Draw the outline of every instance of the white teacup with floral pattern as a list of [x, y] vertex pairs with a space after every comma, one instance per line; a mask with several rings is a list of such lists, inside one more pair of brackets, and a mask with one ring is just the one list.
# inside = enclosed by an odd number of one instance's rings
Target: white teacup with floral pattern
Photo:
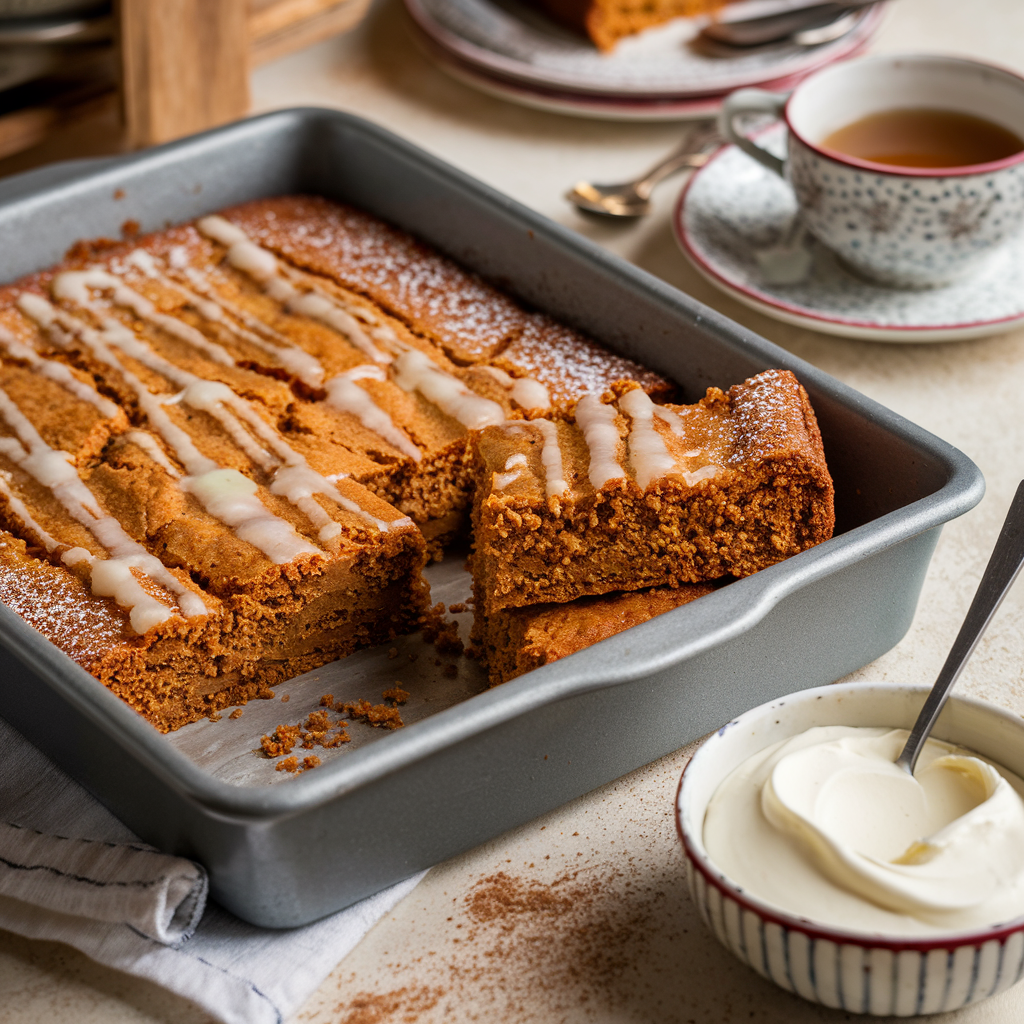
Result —
[[[790, 95], [745, 88], [729, 95], [720, 114], [720, 130], [738, 147], [791, 184], [805, 228], [854, 270], [877, 282], [896, 287], [921, 288], [939, 286], [979, 270], [1004, 242], [1021, 231], [1024, 220], [1024, 150], [992, 163], [940, 168], [896, 167], [874, 163], [824, 148], [820, 142], [839, 129], [884, 110], [928, 108], [966, 113], [995, 122], [1024, 139], [1024, 79], [1013, 72], [971, 60], [943, 56], [913, 55], [876, 57], [829, 66], [804, 80]], [[737, 119], [757, 112], [782, 118], [788, 127], [788, 155], [784, 161], [738, 130]]]

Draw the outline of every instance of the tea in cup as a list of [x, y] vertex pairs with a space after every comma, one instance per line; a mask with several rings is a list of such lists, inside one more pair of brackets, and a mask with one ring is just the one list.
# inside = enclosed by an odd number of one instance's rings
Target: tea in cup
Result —
[[[745, 152], [790, 183], [807, 230], [857, 272], [877, 282], [896, 287], [922, 288], [942, 285], [976, 271], [1024, 225], [1024, 78], [1003, 69], [965, 59], [937, 56], [881, 56], [832, 66], [807, 77], [790, 95], [745, 88], [729, 95], [719, 117], [722, 133]], [[788, 127], [787, 158], [782, 160], [737, 129], [738, 118], [757, 112], [781, 117]]]

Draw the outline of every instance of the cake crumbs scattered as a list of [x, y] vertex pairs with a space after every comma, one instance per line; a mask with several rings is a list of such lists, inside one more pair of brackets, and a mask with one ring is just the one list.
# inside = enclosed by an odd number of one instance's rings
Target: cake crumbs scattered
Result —
[[278, 771], [285, 771], [292, 773], [299, 771], [299, 763], [297, 757], [291, 756], [277, 763], [275, 770]]
[[400, 681], [397, 681], [393, 687], [383, 691], [382, 696], [384, 700], [392, 701], [396, 704], [402, 704], [406, 703], [410, 696], [409, 692], [403, 689]]
[[468, 605], [464, 602], [461, 602], [449, 605], [448, 610], [450, 614], [456, 614], [465, 613], [468, 609]]
[[231, 719], [237, 719], [241, 717], [243, 713], [243, 708], [240, 707], [233, 710], [228, 717]]
[[369, 701], [361, 700], [345, 703], [336, 709], [347, 714], [352, 720], [363, 720], [374, 727], [382, 727], [393, 730], [405, 726], [397, 707], [393, 707], [386, 704], [371, 705]]
[[209, 721], [214, 722], [219, 722], [223, 716], [218, 712], [213, 710], [208, 717]]
[[302, 749], [312, 749], [317, 746], [327, 749], [336, 748], [352, 740], [346, 729], [346, 722], [341, 719], [331, 722], [327, 711], [313, 711], [305, 721], [294, 725], [280, 725], [271, 733], [261, 738], [261, 747], [265, 756], [272, 758], [290, 754], [297, 743], [301, 743]]
[[315, 755], [305, 756], [302, 763], [302, 767], [304, 771], [317, 767], [321, 764], [320, 758]]
[[333, 694], [325, 694], [320, 697], [319, 704], [322, 707], [332, 708], [334, 704], [334, 699]]
[[457, 655], [463, 653], [464, 645], [459, 635], [458, 622], [445, 620], [445, 606], [442, 601], [435, 605], [425, 614], [422, 633], [425, 642], [433, 644], [438, 652], [442, 654]]
[[282, 724], [277, 726], [273, 732], [261, 738], [261, 746], [265, 755], [269, 757], [276, 757], [289, 754], [300, 737], [301, 729], [299, 725], [291, 726]]
[[281, 701], [282, 703], [286, 703], [290, 701], [290, 694], [286, 694], [281, 697]]
[[393, 647], [388, 650], [388, 658], [392, 660], [398, 656], [399, 652], [397, 648]]

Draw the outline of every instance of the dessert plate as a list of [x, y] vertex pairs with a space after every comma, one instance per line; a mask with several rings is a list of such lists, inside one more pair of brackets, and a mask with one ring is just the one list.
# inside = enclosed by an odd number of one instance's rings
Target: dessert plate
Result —
[[444, 51], [479, 70], [524, 84], [604, 96], [658, 98], [707, 96], [806, 72], [854, 53], [874, 32], [882, 18], [881, 4], [865, 10], [853, 29], [836, 41], [808, 48], [786, 40], [726, 57], [706, 55], [689, 44], [707, 19], [679, 18], [621, 41], [612, 53], [601, 53], [587, 39], [561, 27], [517, 0], [404, 0], [406, 8], [420, 29]]
[[413, 25], [412, 30], [415, 42], [442, 71], [459, 81], [488, 95], [523, 106], [548, 112], [604, 120], [653, 122], [699, 120], [716, 116], [724, 97], [718, 96], [672, 99], [616, 98], [573, 93], [528, 85], [489, 74], [446, 52], [428, 36]]
[[[1001, 248], [983, 269], [971, 277], [946, 286], [923, 290], [902, 290], [871, 283], [848, 271], [830, 251], [807, 235], [786, 247], [787, 238], [801, 233], [794, 229], [795, 199], [786, 183], [734, 147], [726, 146], [690, 178], [677, 203], [672, 220], [676, 239], [697, 270], [716, 286], [747, 305], [779, 320], [839, 336], [898, 343], [956, 341], [999, 333], [1024, 324], [1024, 235]], [[777, 124], [759, 136], [759, 142], [783, 155], [784, 128]], [[807, 273], [793, 283], [789, 271], [802, 261]]]

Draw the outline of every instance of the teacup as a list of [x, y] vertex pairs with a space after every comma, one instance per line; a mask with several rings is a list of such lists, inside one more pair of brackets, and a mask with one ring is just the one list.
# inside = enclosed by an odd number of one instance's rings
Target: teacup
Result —
[[[735, 145], [791, 184], [805, 228], [854, 270], [879, 283], [895, 287], [924, 288], [945, 284], [979, 270], [1003, 243], [1020, 231], [1024, 220], [1024, 150], [993, 162], [953, 167], [905, 167], [871, 162], [824, 147], [822, 141], [838, 130], [873, 114], [893, 109], [928, 109], [958, 112], [984, 118], [1024, 138], [1024, 78], [1006, 70], [970, 60], [940, 56], [880, 56], [827, 67], [808, 77], [790, 94], [743, 88], [727, 97], [720, 116], [721, 131]], [[783, 119], [788, 129], [788, 154], [784, 161], [737, 130], [737, 119], [749, 114], [769, 114]]]

